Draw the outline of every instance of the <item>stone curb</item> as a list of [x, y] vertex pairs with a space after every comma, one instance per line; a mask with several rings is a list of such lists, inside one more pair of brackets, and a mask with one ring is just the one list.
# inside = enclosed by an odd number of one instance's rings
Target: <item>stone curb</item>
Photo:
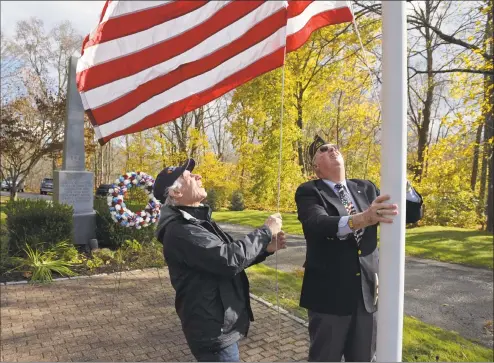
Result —
[[[96, 277], [101, 277], [119, 274], [134, 274], [134, 271], [141, 271], [145, 272], [152, 271], [156, 270], [156, 268], [146, 268], [144, 269], [130, 270], [113, 272], [109, 273], [103, 273], [91, 275], [80, 275], [69, 277], [54, 278], [51, 282], [55, 282], [69, 280], [73, 280], [89, 278]], [[14, 285], [27, 284], [30, 282], [26, 280], [21, 280], [23, 281], [18, 281], [4, 282], [0, 283], [0, 285]]]
[[[250, 293], [250, 297], [254, 300], [279, 313], [291, 319], [304, 326], [304, 327], [308, 327], [308, 322], [290, 313], [286, 310], [263, 299], [254, 294]], [[109, 273], [104, 273], [92, 275], [81, 275], [70, 277], [55, 278], [52, 282], [56, 282], [61, 281], [83, 279], [88, 278], [109, 276], [121, 273], [128, 274], [135, 274], [136, 271], [148, 272], [157, 270], [157, 268], [147, 268], [145, 269], [135, 270], [115, 272]], [[29, 281], [15, 281], [11, 282], [0, 283], [0, 285], [16, 285], [27, 284]], [[162, 268], [163, 270], [166, 268]]]
[[305, 327], [308, 327], [308, 322], [290, 313], [286, 310], [263, 299], [251, 293], [250, 292], [250, 297], [254, 300], [266, 306], [271, 309], [276, 311], [283, 315], [284, 315], [300, 324], [301, 324]]

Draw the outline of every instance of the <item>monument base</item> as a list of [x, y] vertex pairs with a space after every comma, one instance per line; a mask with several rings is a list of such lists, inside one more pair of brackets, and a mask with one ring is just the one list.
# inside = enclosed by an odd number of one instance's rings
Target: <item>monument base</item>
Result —
[[54, 172], [54, 183], [55, 189], [53, 195], [53, 200], [59, 203], [67, 204], [72, 206], [74, 211], [73, 220], [73, 243], [79, 245], [88, 245], [91, 239], [96, 239], [96, 214], [93, 208], [94, 202], [94, 173], [85, 171], [74, 171], [60, 170]]
[[88, 245], [92, 239], [96, 239], [96, 211], [91, 212], [86, 214], [73, 214], [73, 240], [74, 244], [81, 245]]

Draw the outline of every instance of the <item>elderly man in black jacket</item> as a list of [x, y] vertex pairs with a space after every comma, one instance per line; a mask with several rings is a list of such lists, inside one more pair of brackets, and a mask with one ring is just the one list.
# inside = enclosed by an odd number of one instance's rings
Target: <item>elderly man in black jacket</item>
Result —
[[176, 292], [175, 307], [190, 349], [198, 361], [239, 361], [238, 341], [247, 334], [253, 315], [250, 304], [248, 279], [244, 270], [251, 265], [261, 262], [270, 254], [286, 246], [285, 236], [281, 229], [282, 222], [279, 214], [271, 215], [262, 227], [256, 229], [241, 240], [235, 240], [221, 229], [211, 218], [211, 209], [201, 203], [207, 194], [202, 186], [201, 175], [192, 174], [195, 163], [193, 159], [188, 159], [182, 166], [165, 168], [156, 179], [153, 192], [156, 198], [164, 203], [157, 231], [157, 237], [163, 244], [164, 256], [168, 266], [171, 282]]
[[[358, 179], [346, 179], [343, 157], [336, 145], [328, 144], [317, 135], [310, 147], [309, 152], [312, 158], [314, 171], [319, 179], [310, 181], [299, 186], [295, 196], [299, 220], [301, 221], [307, 245], [305, 271], [301, 295], [300, 305], [308, 309], [310, 342], [309, 361], [340, 361], [343, 355], [346, 361], [371, 361], [375, 351], [375, 313], [377, 309], [378, 259], [377, 236], [377, 223], [393, 223], [390, 217], [397, 214], [397, 205], [385, 202], [391, 198], [387, 195], [380, 195], [379, 189], [370, 181]], [[407, 193], [406, 218], [407, 223], [417, 222], [422, 217], [422, 199], [416, 191], [410, 187]]]

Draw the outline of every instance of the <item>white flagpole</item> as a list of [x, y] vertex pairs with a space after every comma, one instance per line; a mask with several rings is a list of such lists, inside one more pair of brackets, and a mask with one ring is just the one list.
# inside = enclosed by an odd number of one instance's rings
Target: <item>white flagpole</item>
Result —
[[395, 217], [393, 224], [381, 224], [380, 229], [379, 299], [379, 306], [377, 330], [377, 360], [383, 362], [401, 362], [402, 358], [403, 311], [404, 295], [405, 239], [405, 205], [407, 132], [406, 128], [407, 94], [406, 11], [406, 1], [382, 1], [383, 43], [383, 78], [382, 91], [383, 111], [382, 134], [381, 167], [381, 194], [391, 194], [391, 203], [397, 203], [399, 207], [399, 215]]

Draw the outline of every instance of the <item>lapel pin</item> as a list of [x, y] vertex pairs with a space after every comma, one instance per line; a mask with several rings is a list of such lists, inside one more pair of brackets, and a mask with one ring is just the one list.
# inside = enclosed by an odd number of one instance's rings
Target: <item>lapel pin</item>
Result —
[[358, 189], [358, 193], [361, 193], [360, 189], [359, 191]]

